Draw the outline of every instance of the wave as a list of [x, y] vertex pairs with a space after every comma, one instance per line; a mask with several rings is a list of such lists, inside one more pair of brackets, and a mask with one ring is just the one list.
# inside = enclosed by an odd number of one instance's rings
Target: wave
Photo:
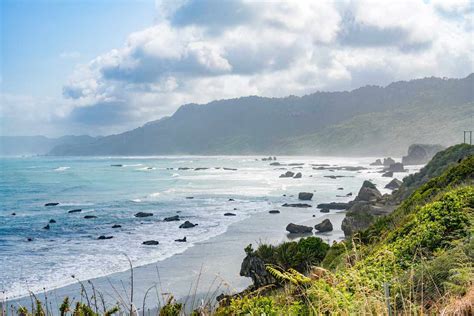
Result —
[[68, 166], [62, 166], [60, 167], [59, 167], [55, 169], [54, 170], [54, 171], [58, 171], [59, 172], [64, 171], [70, 169], [70, 167]]

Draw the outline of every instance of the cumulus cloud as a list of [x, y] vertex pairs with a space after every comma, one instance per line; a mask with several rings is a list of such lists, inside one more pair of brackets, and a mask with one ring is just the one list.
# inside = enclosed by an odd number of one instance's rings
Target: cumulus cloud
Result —
[[466, 27], [472, 19], [472, 6], [468, 0], [444, 1], [376, 1], [370, 0], [329, 2], [323, 1], [261, 2], [245, 0], [214, 1], [180, 0], [180, 1], [157, 1], [158, 18], [155, 25], [130, 35], [125, 45], [98, 56], [86, 64], [78, 65], [63, 89], [63, 95], [72, 105], [70, 118], [79, 123], [119, 126], [121, 120], [128, 123], [144, 122], [170, 114], [181, 104], [248, 95], [281, 96], [292, 94], [300, 95], [320, 90], [334, 90], [354, 88], [367, 84], [386, 84], [391, 81], [431, 76], [463, 77], [472, 71], [473, 57], [472, 28]]

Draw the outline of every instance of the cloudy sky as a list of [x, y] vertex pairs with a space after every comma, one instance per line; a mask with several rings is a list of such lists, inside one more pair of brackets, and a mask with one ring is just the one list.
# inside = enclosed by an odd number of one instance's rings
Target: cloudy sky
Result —
[[81, 134], [102, 135], [120, 132], [173, 113], [180, 105], [187, 103], [204, 103], [212, 100], [250, 95], [273, 96], [302, 95], [321, 90], [331, 91], [352, 89], [369, 84], [385, 85], [393, 81], [431, 76], [446, 77], [464, 77], [473, 72], [474, 26], [474, 3], [468, 0], [319, 1], [176, 0], [172, 1], [94, 0], [1, 0], [0, 109], [0, 135], [46, 135]]

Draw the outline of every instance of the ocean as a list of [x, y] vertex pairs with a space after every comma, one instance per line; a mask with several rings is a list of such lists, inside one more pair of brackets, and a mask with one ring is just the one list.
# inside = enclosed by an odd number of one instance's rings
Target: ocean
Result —
[[[365, 179], [373, 180], [382, 193], [390, 193], [384, 187], [392, 178], [382, 178], [378, 168], [368, 165], [376, 158], [306, 157], [277, 157], [281, 164], [303, 164], [290, 166], [271, 166], [269, 161], [261, 161], [262, 157], [240, 156], [206, 157], [183, 156], [179, 157], [28, 157], [0, 158], [0, 288], [5, 300], [63, 286], [76, 282], [127, 270], [130, 260], [135, 267], [159, 261], [181, 253], [195, 244], [224, 233], [230, 225], [248, 218], [254, 214], [280, 208], [283, 203], [298, 203], [297, 194], [303, 191], [314, 193], [311, 209], [307, 210], [308, 215], [322, 216], [315, 207], [318, 202], [346, 202], [354, 198], [345, 196], [350, 192], [355, 195]], [[319, 164], [334, 166], [359, 166], [367, 169], [357, 171], [318, 169]], [[288, 170], [302, 173], [302, 179], [278, 177]], [[199, 225], [185, 230], [178, 227], [186, 220]], [[133, 216], [139, 212], [151, 212], [154, 216], [142, 218]], [[160, 245], [146, 246], [141, 243], [147, 240], [158, 240]], [[180, 220], [167, 222], [162, 219], [179, 214]], [[186, 243], [174, 241], [184, 237], [188, 239]], [[408, 173], [394, 174], [400, 179]], [[99, 236], [114, 237], [99, 241]], [[415, 166], [408, 171], [415, 172], [420, 166]], [[46, 203], [60, 203], [54, 206], [45, 206]], [[229, 211], [236, 216], [224, 216]], [[80, 212], [68, 213], [79, 208]], [[111, 228], [118, 224], [121, 228]], [[89, 219], [84, 216], [96, 216]]]

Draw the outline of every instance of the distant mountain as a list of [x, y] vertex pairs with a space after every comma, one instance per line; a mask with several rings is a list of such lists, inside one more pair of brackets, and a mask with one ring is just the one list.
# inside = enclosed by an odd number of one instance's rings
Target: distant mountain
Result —
[[81, 144], [84, 145], [92, 142], [98, 138], [83, 135], [85, 136], [65, 136], [57, 138], [50, 138], [43, 136], [0, 136], [0, 156], [38, 155], [43, 155], [48, 153], [55, 147], [62, 144], [77, 145]]
[[385, 87], [368, 86], [348, 92], [319, 92], [301, 97], [267, 98], [252, 96], [234, 99], [214, 101], [204, 105], [190, 104], [182, 106], [170, 117], [148, 123], [141, 127], [121, 134], [108, 136], [86, 143], [65, 143], [58, 145], [51, 150], [50, 155], [143, 155], [176, 154], [353, 154], [359, 155], [388, 153], [395, 155], [405, 154], [408, 146], [413, 143], [433, 143], [448, 145], [459, 142], [465, 129], [473, 129], [472, 122], [474, 99], [474, 73], [463, 79], [451, 79], [429, 78], [396, 82]]

